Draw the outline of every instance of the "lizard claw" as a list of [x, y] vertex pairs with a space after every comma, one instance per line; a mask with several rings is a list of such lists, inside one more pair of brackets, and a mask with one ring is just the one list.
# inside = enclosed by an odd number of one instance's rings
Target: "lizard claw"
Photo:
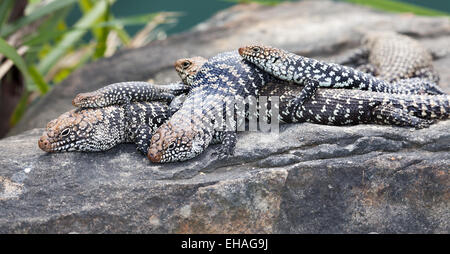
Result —
[[429, 128], [431, 124], [433, 124], [437, 121], [435, 120], [422, 120], [414, 126], [416, 130], [417, 129]]
[[296, 115], [296, 113], [301, 106], [302, 104], [302, 99], [300, 98], [294, 98], [290, 103], [291, 105], [289, 107], [290, 117], [291, 119], [295, 119]]

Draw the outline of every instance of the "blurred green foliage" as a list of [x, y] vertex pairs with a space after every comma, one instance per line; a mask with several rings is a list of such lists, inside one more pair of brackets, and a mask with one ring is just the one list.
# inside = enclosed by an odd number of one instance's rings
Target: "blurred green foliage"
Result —
[[[386, 11], [393, 12], [409, 13], [413, 13], [417, 15], [434, 16], [448, 16], [449, 13], [428, 8], [419, 6], [412, 4], [401, 2], [393, 0], [338, 0], [367, 6]], [[242, 4], [251, 3], [256, 3], [264, 5], [276, 5], [283, 2], [292, 1], [294, 0], [224, 0], [222, 1], [233, 2]], [[443, 0], [444, 2], [449, 0]]]
[[[152, 30], [161, 24], [176, 22], [177, 13], [168, 12], [150, 13], [122, 18], [117, 18], [109, 11], [116, 0], [29, 0], [23, 16], [13, 22], [9, 22], [9, 16], [15, 4], [15, 0], [0, 0], [0, 80], [6, 76], [14, 64], [25, 78], [26, 90], [13, 115], [11, 121], [12, 126], [19, 120], [31, 98], [39, 97], [47, 93], [56, 84], [62, 81], [73, 71], [90, 61], [110, 55], [120, 48], [125, 47], [138, 47], [150, 41]], [[83, 14], [74, 25], [68, 26], [66, 20], [69, 13], [77, 4]], [[123, 27], [130, 25], [143, 25], [147, 25], [135, 37], [131, 37]], [[82, 37], [91, 32], [91, 40], [87, 43]]]
[[[345, 0], [345, 1], [357, 4], [368, 6], [382, 10], [392, 12], [409, 13], [413, 13], [417, 15], [432, 16], [448, 16], [449, 13], [436, 10], [418, 6], [416, 5], [390, 0]], [[448, 0], [444, 0], [444, 2], [446, 1]]]
[[240, 4], [244, 4], [255, 3], [263, 5], [272, 6], [279, 4], [282, 2], [293, 1], [291, 0], [222, 0], [228, 2], [232, 2]]

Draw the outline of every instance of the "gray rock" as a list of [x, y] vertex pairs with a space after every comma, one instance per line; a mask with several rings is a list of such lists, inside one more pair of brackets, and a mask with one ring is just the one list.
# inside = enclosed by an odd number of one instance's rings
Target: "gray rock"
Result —
[[450, 162], [450, 121], [442, 121], [424, 130], [366, 125], [347, 127], [323, 126], [310, 124], [282, 125], [278, 138], [268, 133], [240, 133], [235, 157], [222, 161], [215, 161], [211, 156], [211, 149], [196, 159], [182, 163], [155, 165], [139, 154], [131, 144], [121, 145], [107, 152], [97, 153], [72, 153], [46, 154], [38, 149], [36, 142], [43, 129], [37, 129], [0, 141], [0, 173], [0, 233], [89, 233], [143, 232], [150, 233], [427, 233], [448, 233], [450, 220], [448, 190]]
[[[70, 102], [75, 93], [94, 89], [112, 82], [153, 78], [158, 82], [177, 80], [171, 65], [176, 58], [197, 55], [207, 56], [256, 41], [278, 46], [310, 56], [334, 57], [357, 45], [360, 30], [393, 29], [415, 35], [430, 46], [445, 47], [450, 40], [450, 21], [446, 18], [430, 18], [382, 13], [346, 3], [322, 1], [304, 1], [297, 3], [288, 3], [273, 7], [251, 5], [247, 8], [236, 6], [222, 12], [190, 32], [152, 43], [144, 48], [123, 51], [108, 59], [102, 59], [79, 70], [30, 109], [24, 121], [15, 129], [16, 133], [29, 129], [23, 133], [0, 141], [0, 233], [301, 233], [450, 233], [449, 197], [450, 141], [450, 120], [442, 121], [423, 130], [384, 126], [364, 125], [344, 127], [298, 124], [281, 126], [279, 136], [267, 133], [239, 133], [236, 154], [231, 158], [221, 161], [214, 160], [211, 148], [197, 158], [183, 163], [153, 164], [137, 152], [132, 144], [121, 145], [107, 152], [47, 154], [38, 149], [37, 141], [46, 123], [71, 107]], [[436, 61], [438, 70], [442, 75], [442, 85], [449, 85], [448, 57]]]

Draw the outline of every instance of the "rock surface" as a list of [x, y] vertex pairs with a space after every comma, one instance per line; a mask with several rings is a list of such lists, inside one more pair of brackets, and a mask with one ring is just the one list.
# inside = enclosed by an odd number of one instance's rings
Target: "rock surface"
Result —
[[[235, 156], [223, 161], [215, 161], [211, 156], [212, 148], [194, 160], [181, 163], [155, 165], [139, 154], [131, 144], [121, 145], [107, 152], [46, 154], [37, 148], [37, 140], [46, 123], [71, 107], [70, 102], [75, 93], [92, 90], [112, 82], [153, 78], [157, 83], [178, 80], [171, 64], [177, 58], [198, 55], [208, 56], [255, 41], [285, 48], [302, 54], [321, 58], [334, 57], [358, 45], [361, 30], [390, 29], [414, 35], [431, 48], [446, 49], [450, 43], [450, 22], [448, 18], [430, 18], [382, 13], [350, 4], [325, 1], [303, 1], [298, 3], [286, 3], [275, 7], [247, 6], [236, 6], [220, 13], [192, 31], [153, 43], [143, 48], [121, 52], [110, 58], [97, 61], [79, 70], [30, 109], [24, 121], [15, 130], [15, 134], [31, 128], [26, 132], [0, 141], [0, 233], [127, 233], [332, 233], [450, 233], [450, 203], [449, 188], [450, 150], [450, 120], [442, 121], [424, 130], [372, 125], [341, 127], [307, 124], [287, 125], [281, 126], [279, 137], [266, 133], [240, 133]], [[450, 92], [450, 55], [435, 62], [443, 88]]]

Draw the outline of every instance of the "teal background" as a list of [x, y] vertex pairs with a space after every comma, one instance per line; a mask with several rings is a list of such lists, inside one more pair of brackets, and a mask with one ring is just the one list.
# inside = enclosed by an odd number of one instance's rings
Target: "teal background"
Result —
[[[138, 0], [117, 0], [112, 7], [112, 13], [117, 17], [124, 17], [134, 15], [145, 14], [153, 12], [168, 11], [175, 11], [182, 12], [183, 16], [179, 17], [178, 23], [171, 25], [165, 25], [164, 28], [168, 35], [185, 31], [191, 28], [197, 24], [207, 19], [219, 11], [235, 4], [235, 2], [223, 0]], [[450, 0], [397, 0], [399, 1], [450, 13]], [[80, 17], [81, 13], [77, 5], [68, 16], [68, 24], [73, 24]], [[142, 25], [137, 25], [135, 26], [127, 26], [126, 29], [128, 33], [132, 36], [144, 26]]]

